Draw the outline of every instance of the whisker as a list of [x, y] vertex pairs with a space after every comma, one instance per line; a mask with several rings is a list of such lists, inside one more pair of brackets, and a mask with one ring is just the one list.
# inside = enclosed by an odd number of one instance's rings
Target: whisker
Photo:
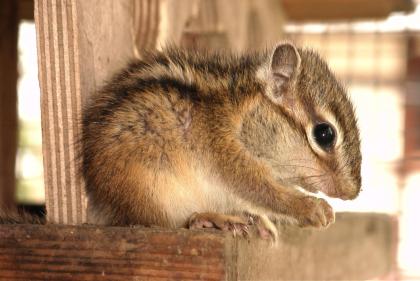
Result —
[[312, 170], [319, 172], [320, 172], [320, 170], [313, 167], [311, 167], [300, 165], [283, 164], [282, 164], [275, 164], [276, 166], [283, 167], [293, 167], [304, 168]]
[[319, 178], [324, 177], [329, 175], [325, 173], [325, 174], [318, 175], [302, 176], [289, 177], [283, 178], [281, 179], [289, 179], [298, 178], [302, 179], [313, 178]]

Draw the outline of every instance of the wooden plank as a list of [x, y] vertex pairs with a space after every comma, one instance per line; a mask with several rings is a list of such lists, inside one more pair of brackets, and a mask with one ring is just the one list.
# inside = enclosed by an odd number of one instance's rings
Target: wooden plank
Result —
[[46, 201], [48, 220], [57, 223], [75, 224], [85, 222], [87, 218], [87, 200], [85, 195], [83, 182], [78, 172], [79, 168], [77, 145], [81, 129], [80, 124], [82, 106], [107, 77], [117, 69], [122, 67], [134, 53], [132, 30], [132, 21], [133, 1], [127, 0], [112, 1], [76, 0], [72, 1], [60, 0], [35, 0], [35, 18], [37, 35], [39, 70], [39, 76], [41, 91], [41, 103]]
[[386, 215], [364, 214], [338, 214], [336, 223], [326, 230], [321, 231], [282, 226], [280, 238], [277, 246], [273, 246], [269, 242], [256, 239], [233, 239], [230, 235], [215, 231], [189, 231], [184, 229], [170, 230], [151, 228], [135, 228], [49, 225], [45, 226], [27, 225], [0, 225], [0, 280], [161, 280], [165, 279], [180, 280], [363, 280], [386, 277], [390, 270], [392, 262], [392, 218]]
[[288, 20], [295, 21], [318, 21], [335, 20], [376, 19], [388, 17], [393, 12], [412, 12], [415, 6], [412, 0], [378, 0], [374, 1], [356, 0], [281, 0]]
[[51, 225], [45, 226], [26, 225], [24, 226], [0, 226], [0, 280], [16, 280], [20, 279], [29, 280], [166, 280], [170, 279], [185, 280], [224, 280], [226, 273], [226, 251], [225, 246], [226, 238], [220, 233], [180, 230], [176, 231], [170, 230], [134, 228], [111, 228], [56, 226]]
[[16, 180], [15, 173], [15, 163], [17, 147], [17, 128], [18, 124], [17, 105], [17, 85], [18, 73], [17, 69], [18, 61], [17, 53], [18, 15], [18, 4], [13, 0], [0, 1], [0, 97], [0, 209], [4, 208], [10, 209], [15, 207], [15, 184]]

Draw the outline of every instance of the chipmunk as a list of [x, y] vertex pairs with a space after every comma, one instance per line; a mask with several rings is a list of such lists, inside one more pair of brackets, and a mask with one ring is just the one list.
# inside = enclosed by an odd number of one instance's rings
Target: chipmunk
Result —
[[94, 222], [115, 225], [155, 225], [165, 227], [216, 228], [246, 233], [250, 219], [257, 224], [261, 232], [276, 238], [277, 232], [273, 221], [283, 219], [300, 226], [325, 227], [334, 221], [334, 212], [326, 201], [303, 192], [300, 188], [312, 193], [320, 191], [331, 197], [353, 199], [358, 195], [361, 185], [361, 159], [359, 133], [353, 107], [344, 89], [318, 54], [310, 50], [298, 48], [289, 42], [276, 45], [273, 51], [241, 55], [189, 52], [173, 47], [146, 56], [141, 60], [136, 60], [112, 79], [95, 95], [83, 112], [82, 169]]

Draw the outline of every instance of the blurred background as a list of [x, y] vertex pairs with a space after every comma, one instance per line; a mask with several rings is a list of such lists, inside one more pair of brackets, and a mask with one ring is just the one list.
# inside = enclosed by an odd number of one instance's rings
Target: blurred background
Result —
[[[329, 63], [331, 68], [343, 82], [355, 104], [361, 132], [363, 161], [362, 170], [363, 191], [355, 201], [329, 200], [337, 211], [386, 213], [393, 217], [393, 233], [389, 234], [394, 256], [392, 273], [374, 280], [420, 280], [420, 229], [419, 225], [420, 201], [420, 2], [416, 0], [291, 0], [237, 1], [185, 0], [176, 2], [160, 0], [148, 2], [160, 16], [160, 22], [156, 30], [146, 34], [142, 26], [131, 31], [136, 41], [135, 54], [140, 57], [144, 48], [161, 48], [168, 40], [189, 48], [233, 49], [239, 52], [269, 47], [279, 40], [289, 40], [299, 45], [317, 50]], [[36, 32], [33, 17], [33, 2], [28, 0], [22, 1], [0, 1], [0, 205], [4, 208], [20, 207], [41, 216], [45, 215], [45, 196], [43, 176], [41, 116], [38, 77]], [[137, 18], [145, 17], [150, 11], [146, 11], [139, 5], [133, 12], [138, 14]], [[178, 24], [172, 24], [175, 18]]]

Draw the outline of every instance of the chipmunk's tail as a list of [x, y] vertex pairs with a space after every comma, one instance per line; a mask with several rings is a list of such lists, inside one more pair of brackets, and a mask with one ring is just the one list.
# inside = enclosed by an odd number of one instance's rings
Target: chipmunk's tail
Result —
[[44, 224], [46, 223], [45, 218], [35, 215], [29, 213], [25, 211], [19, 210], [4, 210], [0, 208], [0, 224]]

